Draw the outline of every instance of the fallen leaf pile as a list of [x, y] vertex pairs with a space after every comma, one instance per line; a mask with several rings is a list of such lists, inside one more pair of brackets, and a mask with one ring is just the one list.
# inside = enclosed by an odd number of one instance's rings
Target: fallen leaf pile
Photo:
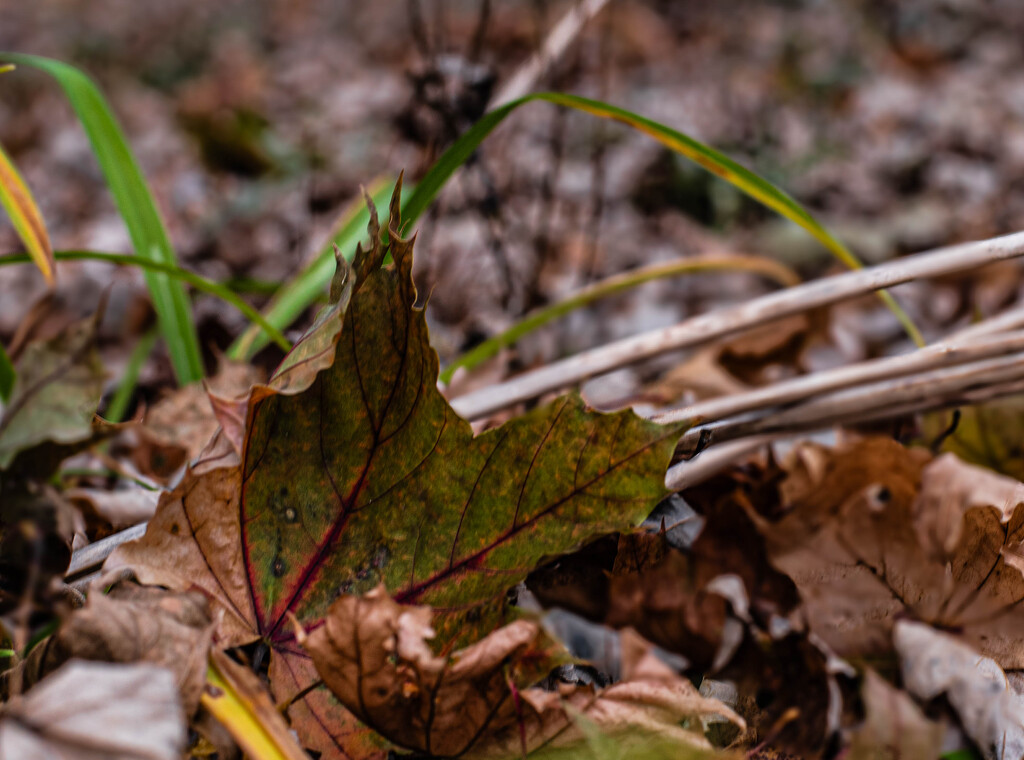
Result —
[[[387, 229], [371, 221], [369, 246], [339, 264], [330, 304], [266, 383], [252, 383], [244, 366], [208, 397], [191, 388], [159, 402], [148, 422], [116, 430], [95, 419], [101, 385], [89, 323], [23, 353], [24, 371], [0, 422], [3, 611], [11, 665], [1, 680], [0, 757], [121, 758], [231, 757], [236, 744], [251, 757], [382, 759], [390, 752], [465, 758], [572, 757], [932, 757], [948, 746], [975, 746], [986, 758], [1024, 756], [1024, 612], [1024, 483], [882, 437], [848, 437], [836, 448], [800, 443], [784, 458], [738, 467], [665, 502], [664, 477], [682, 428], [655, 425], [627, 411], [600, 415], [569, 394], [475, 436], [437, 389], [438, 367], [412, 277], [412, 241], [402, 239], [396, 195]], [[54, 477], [63, 461], [117, 432], [103, 462], [133, 468], [141, 481], [165, 485], [143, 538], [119, 546], [85, 596], [61, 583], [84, 512], [91, 524], [126, 519]], [[136, 442], [133, 456], [117, 459], [126, 441]]]

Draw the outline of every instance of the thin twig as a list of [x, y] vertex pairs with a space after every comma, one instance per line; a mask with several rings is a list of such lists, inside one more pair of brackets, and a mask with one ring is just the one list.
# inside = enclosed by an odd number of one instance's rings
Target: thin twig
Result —
[[757, 298], [742, 304], [695, 317], [672, 326], [611, 343], [523, 374], [502, 383], [457, 398], [451, 403], [458, 413], [469, 420], [478, 419], [524, 401], [573, 385], [586, 379], [670, 351], [698, 346], [785, 317], [914, 280], [949, 274], [1024, 255], [1024, 231], [1006, 236], [949, 247], [900, 259], [870, 268], [847, 272]]
[[983, 359], [1024, 351], [1024, 330], [1003, 334], [989, 335], [984, 333], [968, 346], [958, 334], [945, 342], [917, 350], [910, 354], [866, 361], [787, 380], [750, 391], [707, 400], [651, 416], [655, 422], [670, 423], [685, 420], [698, 421], [702, 424], [757, 410], [766, 410], [846, 388], [909, 375], [929, 370], [959, 365]]
[[490, 111], [525, 95], [535, 88], [536, 84], [565, 52], [589, 21], [602, 10], [609, 0], [582, 0], [579, 4], [573, 6], [556, 24], [549, 33], [540, 49], [525, 63], [519, 68], [492, 100], [488, 107]]
[[854, 420], [878, 419], [877, 412], [943, 403], [951, 399], [959, 399], [974, 391], [1024, 381], [1024, 353], [1018, 352], [1013, 355], [984, 359], [953, 367], [935, 369], [913, 375], [875, 382], [820, 395], [801, 404], [775, 412], [729, 418], [705, 427], [691, 428], [679, 442], [683, 448], [696, 446], [701, 430], [711, 429], [711, 441], [717, 443], [757, 435], [787, 433], [799, 430], [816, 429]]
[[666, 488], [672, 491], [680, 491], [703, 482], [735, 462], [746, 457], [763, 446], [775, 440], [778, 436], [758, 436], [724, 443], [692, 459], [679, 462], [668, 469], [665, 479]]

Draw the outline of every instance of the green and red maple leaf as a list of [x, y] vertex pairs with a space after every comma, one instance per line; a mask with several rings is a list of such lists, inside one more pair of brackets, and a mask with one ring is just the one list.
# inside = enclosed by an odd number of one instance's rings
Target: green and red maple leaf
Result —
[[[433, 606], [441, 643], [449, 648], [481, 638], [508, 616], [507, 592], [542, 561], [572, 550], [601, 535], [635, 526], [664, 494], [663, 476], [680, 429], [654, 425], [627, 411], [606, 415], [588, 411], [576, 395], [567, 396], [476, 437], [436, 388], [438, 365], [412, 279], [412, 243], [399, 238], [393, 201], [391, 231], [383, 243], [375, 221], [371, 223], [371, 247], [358, 251], [351, 268], [341, 260], [331, 294], [334, 302], [290, 353], [267, 386], [255, 386], [240, 407], [246, 423], [230, 448], [225, 435], [162, 503], [143, 540], [120, 548], [107, 565], [132, 566], [143, 582], [204, 590], [226, 613], [219, 630], [223, 646], [261, 640], [271, 649], [270, 680], [276, 700], [290, 700], [318, 680], [309, 655], [295, 641], [293, 619], [308, 630], [317, 627], [338, 594], [364, 592], [382, 583], [399, 602]], [[329, 757], [367, 758], [381, 753], [379, 739], [356, 722], [325, 688], [310, 690], [293, 703], [288, 714], [303, 743]]]

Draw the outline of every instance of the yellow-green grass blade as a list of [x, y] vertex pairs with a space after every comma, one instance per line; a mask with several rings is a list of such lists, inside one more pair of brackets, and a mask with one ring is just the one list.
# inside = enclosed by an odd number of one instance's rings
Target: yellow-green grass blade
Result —
[[9, 399], [16, 379], [16, 371], [10, 358], [2, 344], [0, 344], [0, 403], [5, 402]]
[[[0, 53], [0, 60], [42, 70], [57, 79], [82, 124], [121, 215], [128, 229], [136, 255], [169, 266], [176, 265], [175, 255], [152, 196], [122, 131], [99, 89], [88, 76], [73, 66], [49, 58], [15, 53]], [[145, 276], [158, 318], [162, 336], [167, 344], [178, 382], [184, 384], [201, 379], [204, 373], [198, 338], [192, 316], [191, 305], [181, 284], [164, 273], [147, 269]]]
[[[278, 345], [285, 351], [290, 350], [291, 344], [280, 331], [264, 319], [262, 315], [227, 286], [204, 278], [199, 275], [174, 265], [134, 256], [95, 251], [79, 250], [57, 251], [53, 254], [56, 260], [91, 260], [102, 261], [119, 266], [133, 266], [141, 268], [144, 272], [164, 276], [176, 282], [184, 282], [201, 291], [217, 297], [233, 306], [252, 322], [257, 325]], [[28, 263], [30, 259], [27, 254], [0, 255], [0, 266], [9, 264]]]
[[530, 313], [500, 334], [481, 343], [452, 361], [438, 376], [444, 384], [450, 381], [455, 371], [461, 367], [471, 369], [497, 354], [501, 349], [512, 345], [525, 335], [554, 320], [603, 298], [625, 291], [654, 280], [699, 272], [726, 271], [743, 271], [763, 275], [784, 286], [799, 284], [799, 277], [789, 268], [778, 262], [761, 257], [735, 254], [701, 256], [647, 266], [607, 278], [582, 289], [559, 301]]
[[[530, 102], [545, 101], [623, 123], [646, 134], [732, 184], [751, 197], [804, 228], [844, 264], [852, 268], [860, 268], [862, 264], [857, 257], [808, 212], [802, 205], [783, 191], [718, 151], [676, 130], [642, 116], [603, 102], [564, 93], [545, 92], [531, 94], [488, 112], [444, 153], [418, 184], [403, 206], [403, 219], [411, 224], [424, 212], [454, 172], [463, 165], [489, 134], [512, 112]], [[919, 345], [923, 345], [923, 339], [912, 321], [886, 290], [879, 295], [899, 320], [910, 337]]]
[[6, 211], [13, 224], [15, 230], [29, 254], [51, 287], [55, 284], [55, 269], [52, 249], [48, 233], [41, 213], [31, 192], [13, 163], [0, 146], [0, 203]]
[[[358, 198], [341, 214], [338, 224], [316, 258], [304, 269], [277, 292], [263, 313], [264, 320], [278, 330], [288, 326], [309, 306], [322, 296], [331, 280], [335, 270], [334, 247], [338, 248], [349, 262], [353, 258], [357, 242], [366, 234], [366, 228], [369, 221], [369, 212], [363, 198]], [[248, 360], [268, 343], [268, 334], [264, 327], [255, 322], [232, 344], [227, 353], [228, 357], [235, 360]], [[381, 178], [370, 185], [368, 192], [377, 206], [385, 206], [389, 200], [394, 183], [394, 178]]]

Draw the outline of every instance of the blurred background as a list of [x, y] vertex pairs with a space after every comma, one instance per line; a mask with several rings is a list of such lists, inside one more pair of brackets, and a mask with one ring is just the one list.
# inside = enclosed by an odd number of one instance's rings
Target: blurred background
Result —
[[[535, 54], [573, 3], [538, 0], [258, 0], [230, 1], [36, 0], [0, 3], [0, 49], [55, 57], [91, 72], [111, 101], [158, 201], [182, 266], [237, 289], [259, 307], [314, 256], [363, 187], [393, 180], [402, 169], [413, 183]], [[605, 100], [689, 133], [760, 173], [804, 203], [868, 262], [944, 244], [1024, 229], [1024, 5], [1010, 0], [733, 0], [610, 0], [534, 82], [534, 89], [566, 91]], [[751, 253], [783, 262], [808, 279], [840, 268], [810, 236], [645, 136], [613, 123], [538, 102], [519, 110], [488, 140], [419, 225], [416, 274], [442, 363], [524, 315], [593, 281], [644, 264], [715, 252]], [[794, 320], [695, 357], [669, 355], [588, 383], [585, 392], [593, 403], [670, 403], [907, 348], [906, 339], [892, 315], [872, 297]], [[22, 69], [0, 76], [0, 140], [34, 189], [56, 247], [130, 253], [131, 245], [80, 126], [55, 82], [38, 72]], [[7, 345], [46, 335], [94, 309], [101, 291], [113, 284], [101, 340], [113, 387], [135, 343], [154, 321], [140, 272], [95, 262], [63, 262], [56, 296], [42, 310], [43, 280], [33, 266], [0, 266], [0, 339]], [[661, 280], [593, 305], [528, 337], [481, 372], [489, 379], [765, 292], [778, 286], [749, 273], [718, 273]], [[1016, 265], [901, 288], [896, 294], [930, 339], [1018, 300], [1023, 285]], [[195, 298], [199, 335], [210, 365], [247, 324], [215, 298]], [[139, 394], [145, 400], [174, 382], [169, 363], [159, 349], [142, 371]], [[13, 228], [0, 222], [0, 254], [20, 250]], [[257, 357], [268, 368], [281, 357], [272, 346]], [[310, 322], [311, 310], [287, 332], [292, 339]]]

